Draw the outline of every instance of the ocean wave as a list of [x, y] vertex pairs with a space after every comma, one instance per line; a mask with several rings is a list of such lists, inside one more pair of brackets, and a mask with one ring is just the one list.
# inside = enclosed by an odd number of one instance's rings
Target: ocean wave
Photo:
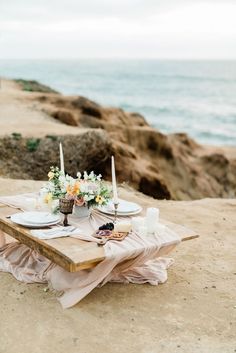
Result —
[[170, 75], [172, 74], [166, 75], [162, 75], [155, 73], [152, 75], [152, 79], [153, 78], [165, 80], [178, 81], [197, 81], [202, 83], [206, 82], [223, 83], [231, 83], [236, 85], [236, 77], [214, 77], [202, 76], [182, 75]]

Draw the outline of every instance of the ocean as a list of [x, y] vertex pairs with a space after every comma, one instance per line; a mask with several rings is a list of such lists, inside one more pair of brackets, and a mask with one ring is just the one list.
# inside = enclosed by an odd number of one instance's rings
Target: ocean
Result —
[[0, 77], [35, 79], [67, 95], [81, 95], [89, 98], [103, 105], [120, 107], [128, 111], [138, 112], [144, 115], [148, 122], [154, 127], [165, 133], [185, 132], [201, 143], [213, 145], [236, 145], [236, 61], [179, 61], [157, 60], [125, 60], [91, 59], [89, 60], [0, 60]]

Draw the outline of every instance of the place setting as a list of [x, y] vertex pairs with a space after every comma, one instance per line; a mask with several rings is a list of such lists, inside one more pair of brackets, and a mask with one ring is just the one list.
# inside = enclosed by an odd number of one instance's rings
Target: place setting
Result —
[[23, 227], [27, 228], [31, 230], [31, 235], [40, 239], [45, 240], [69, 236], [72, 232], [76, 230], [76, 227], [72, 226], [65, 227], [60, 224], [61, 220], [60, 215], [55, 215], [48, 212], [38, 211], [28, 211], [24, 212], [16, 213], [9, 217], [12, 222]]
[[[76, 236], [82, 239], [96, 242], [100, 245], [104, 245], [108, 240], [121, 241], [133, 231], [131, 217], [137, 215], [142, 211], [142, 207], [137, 203], [119, 198], [117, 188], [114, 155], [111, 159], [112, 187], [109, 187], [102, 179], [101, 175], [97, 175], [93, 172], [89, 173], [77, 173], [77, 179], [65, 174], [64, 168], [64, 159], [62, 146], [60, 142], [59, 148], [60, 154], [60, 169], [56, 167], [51, 167], [48, 176], [49, 180], [40, 191], [36, 201], [32, 197], [30, 200], [31, 207], [36, 209], [33, 211], [26, 211], [14, 214], [10, 216], [11, 221], [23, 227], [28, 228], [33, 236], [44, 240], [70, 236]], [[92, 233], [87, 230], [83, 230], [84, 225], [89, 224], [91, 217], [96, 218], [96, 214], [95, 210], [104, 215], [104, 222], [102, 225], [97, 220], [97, 229], [93, 229]], [[25, 201], [26, 207], [29, 208], [29, 197]], [[124, 216], [129, 220], [123, 221]]]
[[61, 220], [60, 216], [59, 215], [55, 215], [48, 212], [32, 211], [33, 212], [27, 211], [25, 212], [16, 213], [10, 216], [11, 221], [17, 224], [27, 228], [32, 228], [32, 229], [36, 228], [40, 228], [49, 227], [58, 224]]
[[[118, 199], [118, 205], [117, 212], [117, 216], [130, 216], [140, 214], [138, 213], [142, 212], [142, 208], [139, 204], [132, 202], [120, 199]], [[113, 201], [109, 201], [107, 205], [97, 207], [97, 210], [105, 214], [111, 215], [115, 215], [115, 209]]]

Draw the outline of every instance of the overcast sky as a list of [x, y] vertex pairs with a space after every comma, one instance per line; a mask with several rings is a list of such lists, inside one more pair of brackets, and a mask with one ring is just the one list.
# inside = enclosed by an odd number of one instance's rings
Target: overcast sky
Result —
[[111, 58], [165, 58], [174, 59], [223, 58], [236, 59], [236, 0], [208, 0], [204, 1], [192, 0], [0, 0], [0, 58]]

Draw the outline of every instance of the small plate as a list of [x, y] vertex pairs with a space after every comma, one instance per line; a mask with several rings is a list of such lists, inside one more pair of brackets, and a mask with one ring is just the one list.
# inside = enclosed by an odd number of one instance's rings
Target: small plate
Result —
[[[120, 216], [130, 216], [139, 214], [142, 210], [142, 207], [139, 205], [138, 204], [129, 202], [125, 200], [119, 200], [119, 201], [121, 205], [125, 205], [122, 209], [122, 211], [119, 211], [119, 205], [118, 208], [117, 215]], [[116, 214], [115, 213], [114, 209], [112, 209], [112, 203], [109, 204], [105, 206], [100, 206], [96, 208], [101, 212], [105, 214], [112, 215]], [[132, 205], [132, 209], [130, 206], [130, 211], [127, 207], [128, 203]], [[126, 208], [126, 212], [125, 210]]]
[[52, 222], [48, 223], [49, 222], [43, 223], [33, 223], [26, 221], [22, 218], [22, 213], [17, 213], [12, 215], [11, 216], [11, 221], [19, 225], [29, 228], [42, 228], [54, 225], [60, 222], [60, 218], [58, 215], [57, 219]]
[[[131, 213], [139, 211], [141, 207], [139, 204], [132, 202], [121, 199], [119, 199], [118, 210], [118, 212], [123, 214]], [[113, 212], [114, 212], [114, 205], [112, 201], [111, 201], [105, 206], [104, 206], [108, 211]]]
[[21, 213], [21, 219], [27, 223], [38, 224], [46, 224], [54, 222], [58, 220], [58, 215], [55, 215], [48, 212], [32, 211], [34, 212], [27, 212]]

